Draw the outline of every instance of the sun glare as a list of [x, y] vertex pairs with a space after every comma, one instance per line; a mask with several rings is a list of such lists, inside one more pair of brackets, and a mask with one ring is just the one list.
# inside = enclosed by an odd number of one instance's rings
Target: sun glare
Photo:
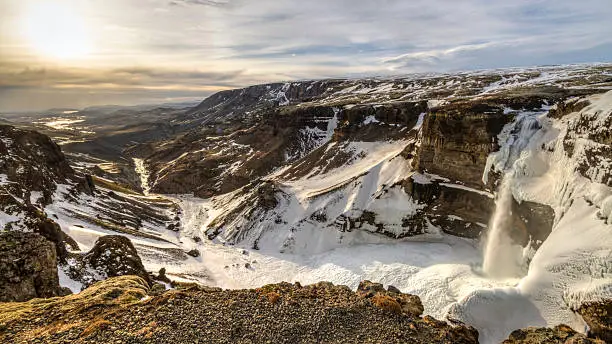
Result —
[[42, 1], [31, 5], [26, 9], [23, 21], [23, 28], [24, 34], [31, 48], [37, 53], [44, 57], [60, 59], [60, 60], [82, 58], [91, 53], [93, 47], [87, 29], [86, 21], [69, 5], [60, 1]]

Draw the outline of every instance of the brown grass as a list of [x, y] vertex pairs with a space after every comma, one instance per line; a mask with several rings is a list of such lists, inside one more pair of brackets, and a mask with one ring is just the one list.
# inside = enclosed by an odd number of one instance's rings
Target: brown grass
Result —
[[141, 194], [131, 189], [127, 186], [121, 185], [120, 184], [103, 179], [99, 178], [95, 176], [92, 176], [95, 185], [109, 190], [126, 194], [135, 195], [141, 195]]
[[266, 295], [266, 296], [269, 302], [273, 304], [275, 304], [280, 298], [280, 294], [279, 294], [275, 292], [271, 292], [267, 294]]
[[80, 337], [85, 338], [90, 336], [99, 330], [107, 328], [111, 323], [111, 322], [106, 320], [102, 318], [98, 318], [89, 324], [83, 331], [80, 336]]
[[381, 294], [380, 293], [373, 296], [371, 301], [375, 306], [384, 310], [398, 314], [402, 311], [400, 303], [394, 298], [390, 296]]
[[21, 335], [22, 339], [28, 341], [33, 339], [65, 332], [70, 330], [75, 327], [77, 327], [82, 324], [81, 322], [69, 323], [63, 321], [59, 321], [51, 324], [47, 326], [41, 327], [36, 328], [26, 332]]
[[[25, 341], [67, 331], [75, 327], [84, 329], [82, 336], [91, 334], [107, 325], [104, 318], [109, 318], [119, 309], [141, 302], [140, 300], [146, 296], [149, 288], [145, 280], [136, 276], [121, 276], [96, 283], [79, 294], [45, 299], [35, 299], [25, 302], [0, 303], [0, 324], [10, 327], [12, 322], [24, 322], [42, 318], [48, 322], [31, 331], [27, 331], [21, 334], [19, 339]], [[54, 321], [62, 317], [63, 321]], [[66, 320], [66, 314], [70, 316]]]
[[187, 295], [185, 292], [177, 290], [169, 290], [156, 297], [150, 301], [152, 305], [157, 306], [167, 303], [170, 300], [183, 297]]

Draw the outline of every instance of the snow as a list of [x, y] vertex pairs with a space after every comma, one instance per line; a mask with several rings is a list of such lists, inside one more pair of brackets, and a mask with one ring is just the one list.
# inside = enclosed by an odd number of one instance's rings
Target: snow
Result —
[[18, 216], [21, 214], [8, 214], [0, 210], [0, 228], [5, 228], [6, 225], [10, 223], [15, 223], [21, 220], [23, 216]]
[[458, 184], [446, 183], [440, 183], [440, 185], [445, 186], [451, 188], [459, 189], [471, 192], [477, 193], [484, 196], [491, 198], [495, 197], [489, 192], [484, 191], [472, 188], [462, 185]]
[[62, 287], [66, 287], [70, 289], [74, 294], [78, 293], [82, 290], [83, 286], [84, 285], [80, 282], [74, 280], [69, 277], [61, 266], [58, 266], [58, 270], [59, 284]]
[[418, 118], [417, 122], [413, 129], [418, 130], [420, 130], [424, 121], [424, 119], [427, 113], [421, 113]]
[[362, 124], [365, 125], [371, 124], [373, 123], [377, 123], [381, 122], [377, 120], [374, 115], [368, 115], [364, 120]]
[[39, 199], [43, 197], [43, 193], [39, 191], [31, 191], [30, 196], [30, 203], [35, 204]]
[[139, 158], [135, 158], [133, 159], [135, 166], [135, 171], [140, 178], [141, 186], [143, 190], [143, 195], [148, 195], [150, 190], [150, 186], [149, 182], [150, 174], [147, 168], [146, 167], [144, 160]]
[[[379, 223], [390, 225], [402, 224], [402, 218], [414, 216], [420, 208], [421, 210], [427, 205], [423, 204], [419, 205], [399, 187], [395, 187], [390, 189], [385, 193], [371, 201], [367, 209], [376, 213], [376, 218]], [[400, 234], [405, 230], [399, 226], [398, 230], [395, 234]]]
[[44, 123], [44, 125], [57, 130], [64, 130], [75, 129], [70, 125], [74, 124], [81, 123], [85, 121], [84, 119], [80, 119], [60, 118], [55, 118], [54, 120]]
[[[202, 254], [201, 262], [181, 263], [166, 266], [168, 274], [182, 273], [195, 274], [205, 271], [210, 275], [214, 285], [224, 288], [251, 288], [282, 281], [310, 284], [323, 280], [338, 284], [346, 285], [355, 290], [359, 282], [366, 279], [397, 287], [402, 291], [420, 295], [423, 300], [426, 314], [441, 318], [445, 315], [448, 308], [473, 290], [514, 284], [517, 280], [505, 281], [493, 281], [481, 276], [476, 268], [481, 264], [481, 256], [475, 241], [445, 235], [402, 241], [388, 240], [379, 244], [362, 244], [340, 247], [315, 254], [281, 254], [276, 249], [247, 250], [245, 255], [243, 248], [219, 245], [206, 241], [195, 244]], [[207, 220], [198, 209], [197, 203], [192, 203], [185, 215], [185, 220], [190, 222], [192, 226], [198, 227], [201, 223], [190, 218], [192, 211], [204, 224]], [[246, 262], [250, 264], [251, 270], [245, 267]]]

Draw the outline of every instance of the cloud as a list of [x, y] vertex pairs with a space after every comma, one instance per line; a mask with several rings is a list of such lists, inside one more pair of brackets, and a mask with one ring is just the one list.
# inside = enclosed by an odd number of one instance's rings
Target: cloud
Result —
[[468, 52], [472, 52], [490, 48], [500, 44], [497, 43], [489, 42], [488, 43], [465, 45], [456, 46], [451, 48], [416, 52], [404, 54], [398, 56], [382, 59], [382, 63], [395, 65], [396, 67], [409, 66], [412, 64], [429, 64], [431, 65], [442, 62], [444, 60], [449, 60], [462, 53]]
[[56, 88], [64, 88], [85, 86], [94, 88], [99, 87], [111, 88], [140, 87], [144, 88], [149, 87], [178, 86], [187, 89], [196, 89], [205, 87], [212, 88], [225, 88], [238, 86], [241, 82], [243, 71], [238, 70], [223, 72], [216, 72], [193, 70], [177, 70], [136, 67], [111, 69], [61, 68], [39, 67], [20, 67], [14, 64], [0, 64], [0, 87], [7, 88], [45, 87]]
[[229, 0], [174, 0], [169, 2], [169, 4], [173, 6], [184, 5], [195, 5], [216, 6], [225, 6], [229, 4]]
[[[120, 89], [150, 91], [158, 97], [165, 89], [175, 97], [175, 90], [182, 89], [187, 93], [202, 90], [202, 98], [209, 90], [283, 80], [399, 74], [428, 71], [441, 72], [479, 68], [609, 60], [612, 55], [612, 7], [607, 0], [518, 0], [514, 1], [492, 0], [377, 0], [365, 1], [343, 0], [257, 0], [105, 0], [91, 0], [79, 3], [93, 33], [91, 39], [97, 49], [89, 61], [53, 63], [31, 54], [13, 28], [18, 24], [18, 10], [0, 11], [0, 84], [5, 89], [74, 89], [84, 93], [88, 85], [98, 90]], [[0, 90], [0, 104], [6, 100]]]

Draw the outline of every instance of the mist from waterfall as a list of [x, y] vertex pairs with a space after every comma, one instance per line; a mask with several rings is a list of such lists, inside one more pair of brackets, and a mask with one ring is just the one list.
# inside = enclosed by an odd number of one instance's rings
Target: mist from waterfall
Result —
[[487, 275], [493, 278], [518, 277], [522, 272], [522, 247], [513, 243], [510, 234], [513, 228], [513, 221], [512, 206], [513, 198], [511, 189], [512, 179], [511, 175], [507, 175], [503, 180], [499, 190], [497, 201], [495, 210], [489, 224], [489, 229], [484, 249], [483, 270]]
[[487, 275], [493, 278], [502, 278], [519, 277], [523, 272], [523, 262], [522, 247], [514, 243], [511, 236], [514, 226], [513, 221], [512, 206], [514, 199], [512, 192], [512, 188], [515, 178], [521, 174], [515, 163], [529, 146], [532, 137], [540, 130], [541, 126], [537, 118], [538, 112], [525, 112], [518, 115], [515, 121], [506, 127], [502, 134], [502, 146], [500, 151], [491, 155], [483, 176], [483, 180], [486, 184], [489, 170], [492, 168], [504, 174], [499, 187], [494, 212], [491, 217], [484, 247], [483, 270]]

